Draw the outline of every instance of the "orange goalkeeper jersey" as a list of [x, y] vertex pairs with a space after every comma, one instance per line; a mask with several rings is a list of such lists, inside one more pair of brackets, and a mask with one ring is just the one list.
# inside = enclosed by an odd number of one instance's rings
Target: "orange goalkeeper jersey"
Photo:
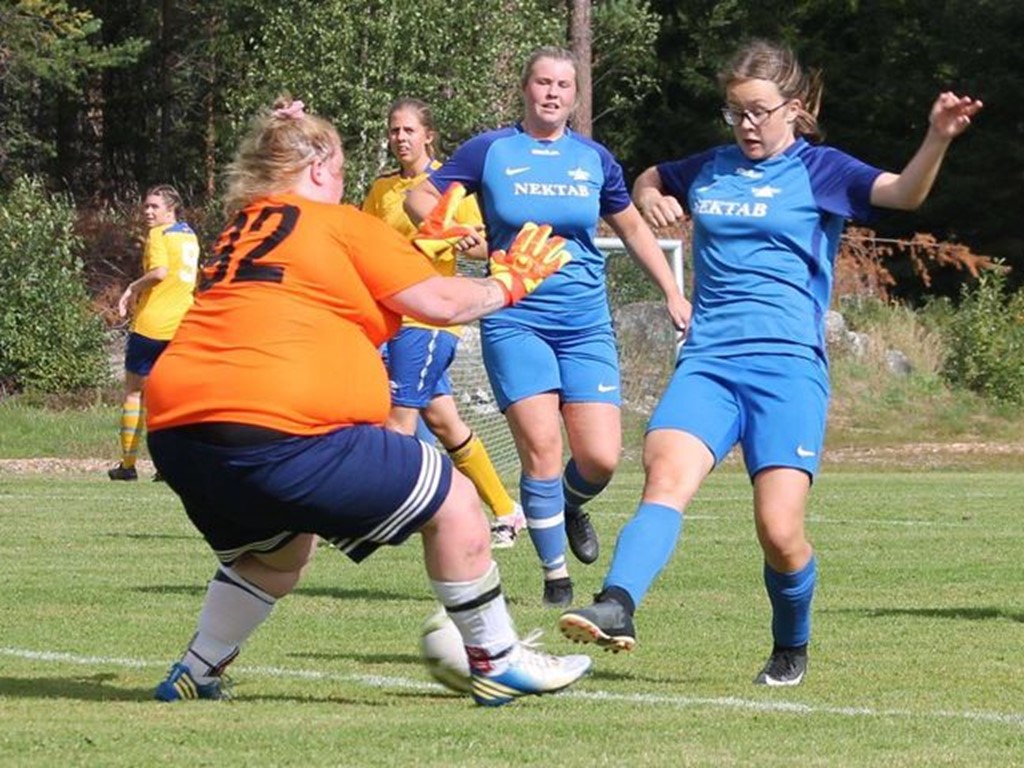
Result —
[[347, 205], [318, 203], [293, 195], [280, 195], [253, 202], [220, 235], [212, 261], [202, 268], [197, 298], [146, 382], [147, 427], [152, 430], [202, 422], [221, 421], [256, 425], [298, 435], [322, 434], [339, 427], [359, 423], [383, 424], [391, 407], [387, 376], [377, 348], [399, 328], [400, 317], [382, 305], [380, 300], [438, 273], [409, 242], [386, 224]]

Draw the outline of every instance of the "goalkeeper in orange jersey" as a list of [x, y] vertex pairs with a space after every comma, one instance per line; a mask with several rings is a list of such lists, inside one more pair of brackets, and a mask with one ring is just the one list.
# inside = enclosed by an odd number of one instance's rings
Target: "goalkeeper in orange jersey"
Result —
[[[321, 537], [358, 563], [384, 545], [399, 545], [417, 531], [422, 537], [425, 565], [432, 589], [461, 633], [470, 661], [472, 696], [479, 705], [497, 706], [524, 695], [548, 693], [569, 686], [590, 670], [589, 656], [552, 657], [519, 640], [504, 600], [498, 569], [491, 556], [489, 528], [473, 486], [443, 453], [414, 438], [384, 427], [390, 406], [387, 376], [377, 348], [398, 330], [403, 314], [437, 325], [468, 322], [516, 303], [567, 260], [563, 241], [532, 225], [504, 252], [493, 253], [494, 277], [477, 279], [441, 276], [410, 242], [381, 221], [339, 201], [343, 191], [343, 154], [338, 133], [328, 121], [305, 113], [302, 103], [284, 98], [254, 122], [229, 169], [226, 207], [230, 219], [200, 277], [196, 300], [147, 384], [149, 447], [155, 464], [219, 560], [190, 643], [154, 693], [159, 701], [226, 698], [224, 671], [280, 599], [294, 590]], [[429, 242], [458, 240], [459, 232], [444, 216], [430, 218]]]
[[[495, 518], [491, 526], [492, 549], [513, 547], [517, 535], [526, 523], [522, 509], [506, 491], [481, 440], [461, 418], [453, 397], [449, 370], [454, 361], [461, 330], [459, 326], [437, 326], [424, 323], [412, 317], [405, 317], [400, 331], [387, 342], [386, 355], [392, 403], [387, 425], [406, 434], [414, 434], [421, 415], [428, 428], [447, 451], [456, 467], [472, 481], [479, 495], [494, 512]], [[442, 166], [434, 157], [437, 134], [430, 106], [418, 99], [402, 98], [393, 103], [388, 112], [388, 141], [390, 150], [400, 167], [383, 174], [375, 180], [363, 204], [363, 210], [383, 220], [404, 236], [411, 238], [417, 229], [403, 209], [406, 190], [425, 179], [428, 172]], [[449, 276], [456, 274], [456, 254], [453, 245], [441, 241], [429, 254], [438, 273]], [[463, 198], [454, 213], [454, 220], [464, 225], [482, 225], [481, 213], [474, 197]], [[482, 258], [487, 255], [482, 247], [475, 255]]]
[[121, 461], [108, 471], [108, 478], [117, 481], [137, 481], [136, 459], [142, 426], [143, 388], [150, 370], [173, 336], [183, 316], [192, 303], [199, 255], [198, 239], [187, 223], [178, 220], [182, 207], [182, 199], [173, 186], [159, 185], [147, 190], [143, 205], [143, 215], [149, 228], [143, 252], [143, 275], [128, 286], [119, 298], [118, 309], [123, 319], [134, 309], [131, 329], [125, 351], [125, 377], [120, 429]]

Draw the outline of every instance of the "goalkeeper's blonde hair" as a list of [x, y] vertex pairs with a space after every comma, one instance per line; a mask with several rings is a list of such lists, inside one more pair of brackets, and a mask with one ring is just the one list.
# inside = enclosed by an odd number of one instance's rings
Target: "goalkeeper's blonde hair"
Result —
[[226, 190], [223, 209], [229, 216], [244, 208], [253, 200], [289, 189], [303, 170], [317, 160], [326, 161], [336, 152], [342, 152], [340, 137], [336, 128], [327, 120], [304, 112], [301, 103], [284, 94], [276, 99], [272, 107], [254, 118], [225, 174]]

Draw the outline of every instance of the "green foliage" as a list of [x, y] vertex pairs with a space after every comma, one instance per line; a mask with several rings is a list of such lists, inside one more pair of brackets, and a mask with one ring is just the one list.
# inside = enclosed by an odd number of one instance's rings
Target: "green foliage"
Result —
[[88, 75], [131, 62], [137, 59], [147, 44], [140, 39], [132, 38], [115, 45], [104, 45], [98, 41], [102, 22], [90, 12], [56, 0], [18, 0], [0, 4], [0, 148], [0, 166], [6, 179], [13, 179], [22, 173], [41, 171], [40, 161], [57, 153], [56, 132], [59, 128], [54, 110], [58, 95], [82, 96], [83, 86]]
[[81, 389], [104, 383], [106, 371], [102, 324], [91, 308], [83, 281], [82, 266], [78, 253], [81, 243], [72, 231], [76, 211], [66, 195], [48, 195], [39, 179], [25, 178], [17, 181], [9, 192], [0, 197], [0, 230], [5, 234], [0, 240], [0, 285], [5, 286], [0, 306], [0, 387], [4, 390], [32, 390], [46, 392]]
[[250, 115], [269, 104], [276, 94], [287, 91], [338, 126], [346, 143], [346, 198], [359, 201], [377, 173], [392, 162], [386, 150], [386, 109], [399, 96], [415, 96], [431, 103], [442, 135], [442, 153], [476, 132], [513, 120], [519, 115], [519, 70], [528, 52], [541, 43], [564, 43], [564, 21], [551, 25], [551, 3], [540, 0], [515, 0], [478, 4], [468, 14], [465, 7], [446, 0], [405, 0], [384, 5], [374, 0], [303, 0], [285, 5], [247, 1], [238, 6], [249, 5], [253, 14], [261, 7], [259, 26], [252, 26], [236, 42], [244, 51], [233, 87], [224, 95], [230, 113], [242, 119], [231, 128], [236, 137]]
[[983, 273], [976, 286], [962, 290], [962, 300], [954, 322], [947, 326], [946, 331], [949, 347], [949, 354], [944, 372], [951, 382], [980, 393], [994, 400], [1014, 404], [1024, 404], [1024, 288], [1007, 297], [1005, 276], [1001, 271]]
[[599, 123], [603, 120], [613, 123], [610, 118], [627, 110], [638, 100], [657, 89], [657, 61], [651, 41], [656, 39], [661, 16], [651, 10], [649, 0], [599, 0], [594, 4], [593, 23], [593, 57], [594, 123]]

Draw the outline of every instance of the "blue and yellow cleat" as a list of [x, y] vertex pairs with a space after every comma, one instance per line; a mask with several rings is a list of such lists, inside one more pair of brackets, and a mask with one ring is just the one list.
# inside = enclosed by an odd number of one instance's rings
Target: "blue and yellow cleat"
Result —
[[493, 675], [473, 672], [471, 676], [472, 696], [478, 705], [491, 707], [504, 705], [516, 698], [529, 695], [541, 695], [558, 691], [570, 686], [589, 672], [592, 664], [590, 657], [585, 655], [555, 656], [541, 652], [529, 646], [528, 642], [519, 641], [511, 652], [509, 663], [504, 671]]
[[218, 678], [209, 683], [201, 684], [196, 682], [187, 666], [179, 662], [172, 665], [166, 679], [156, 687], [154, 695], [155, 699], [165, 702], [194, 699], [225, 700], [230, 698], [226, 679]]

